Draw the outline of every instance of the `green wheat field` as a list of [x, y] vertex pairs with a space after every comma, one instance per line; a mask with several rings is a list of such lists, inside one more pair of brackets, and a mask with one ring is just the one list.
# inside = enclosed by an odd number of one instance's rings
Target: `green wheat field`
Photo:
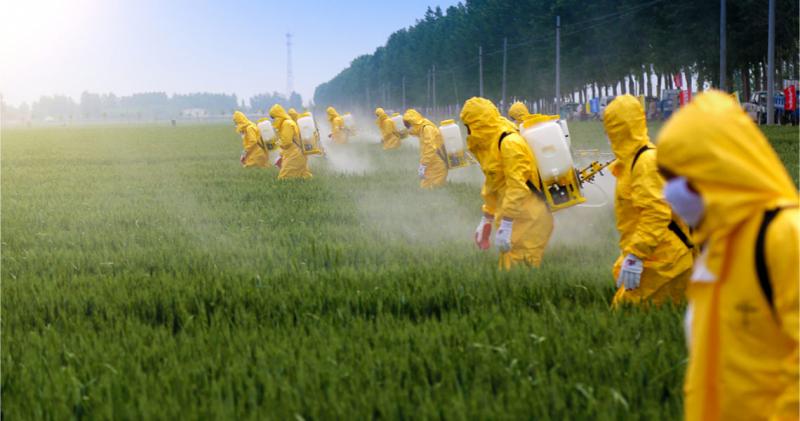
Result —
[[[478, 252], [471, 240], [480, 216], [480, 172], [476, 166], [453, 171], [450, 185], [438, 191], [420, 191], [417, 186], [415, 138], [395, 152], [384, 152], [368, 132], [324, 158], [311, 157], [312, 181], [277, 181], [276, 170], [242, 169], [238, 163], [241, 141], [231, 125], [151, 126], [4, 128], [2, 132], [2, 418], [7, 419], [442, 419], [678, 419], [681, 415], [683, 374], [686, 364], [681, 307], [610, 310], [609, 305], [614, 289], [610, 269], [617, 254], [612, 204], [601, 206], [613, 193], [613, 180], [607, 175], [586, 190], [594, 207], [575, 208], [557, 213], [556, 229], [541, 269], [496, 270], [497, 251]], [[776, 127], [767, 132], [796, 183], [798, 176], [798, 129]], [[600, 122], [574, 123], [570, 125], [574, 147], [608, 149]]]

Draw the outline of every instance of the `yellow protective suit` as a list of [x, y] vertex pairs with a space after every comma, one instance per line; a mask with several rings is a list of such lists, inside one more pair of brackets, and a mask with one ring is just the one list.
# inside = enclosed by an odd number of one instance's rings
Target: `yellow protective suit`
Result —
[[403, 117], [404, 121], [410, 125], [409, 134], [418, 137], [420, 144], [420, 157], [419, 164], [426, 167], [424, 177], [420, 181], [420, 187], [428, 189], [435, 188], [444, 185], [446, 182], [448, 171], [445, 154], [443, 147], [443, 139], [437, 126], [427, 119], [414, 109], [410, 109], [405, 112]]
[[558, 120], [560, 117], [557, 115], [531, 114], [525, 104], [521, 102], [516, 102], [511, 105], [508, 112], [509, 116], [513, 120], [517, 127], [521, 124], [528, 118], [532, 116], [540, 117], [546, 119], [543, 121], [552, 120]]
[[485, 214], [493, 215], [497, 225], [502, 217], [513, 219], [513, 225], [511, 239], [511, 250], [500, 255], [500, 267], [508, 269], [517, 264], [522, 263], [539, 268], [547, 244], [553, 231], [553, 218], [538, 190], [531, 190], [530, 185], [536, 189], [540, 182], [536, 158], [525, 140], [521, 137], [513, 124], [501, 116], [494, 104], [483, 98], [473, 97], [465, 102], [460, 118], [468, 128], [467, 146], [478, 161], [485, 176], [485, 180], [481, 192], [484, 203], [482, 209]]
[[331, 136], [333, 143], [338, 144], [346, 144], [348, 141], [348, 135], [347, 131], [344, 126], [344, 121], [337, 111], [332, 107], [328, 107], [326, 111], [331, 128]]
[[377, 118], [376, 123], [381, 133], [383, 148], [385, 150], [397, 149], [401, 144], [400, 134], [398, 133], [394, 124], [385, 111], [381, 108], [376, 108], [375, 113]]
[[260, 133], [257, 126], [250, 121], [241, 111], [235, 111], [233, 115], [233, 120], [236, 126], [236, 131], [242, 135], [243, 151], [242, 165], [245, 167], [268, 167], [271, 165], [269, 159], [269, 153], [261, 140]]
[[[693, 249], [681, 240], [681, 235], [688, 240], [690, 236], [688, 228], [675, 216], [663, 196], [664, 180], [658, 172], [655, 147], [649, 140], [644, 111], [639, 101], [629, 94], [615, 98], [606, 108], [603, 123], [617, 161], [611, 171], [616, 177], [615, 208], [616, 224], [620, 235], [619, 244], [621, 253], [612, 270], [613, 275], [616, 280], [624, 258], [629, 252], [641, 259], [644, 265], [639, 288], [627, 292], [623, 286], [619, 288], [613, 299], [614, 306], [624, 302], [661, 304], [665, 301], [679, 302], [683, 299], [693, 263]], [[633, 160], [639, 153], [634, 166]], [[641, 148], [649, 148], [640, 153]]]
[[509, 109], [508, 113], [510, 118], [514, 120], [514, 121], [518, 125], [522, 123], [526, 117], [530, 115], [530, 113], [527, 107], [524, 103], [520, 102], [514, 102]]
[[[800, 407], [798, 400], [798, 334], [800, 330], [798, 312], [800, 218], [797, 190], [780, 160], [764, 136], [733, 99], [720, 91], [700, 94], [688, 105], [680, 109], [663, 128], [659, 137], [658, 165], [666, 173], [685, 177], [702, 198], [706, 213], [694, 232], [695, 243], [704, 244], [688, 289], [689, 307], [687, 318], [690, 357], [684, 384], [685, 420], [797, 420]], [[756, 243], [765, 211], [782, 207], [765, 232], [763, 254], [774, 299], [771, 307], [760, 284], [756, 268]]]
[[296, 122], [300, 116], [300, 115], [294, 108], [290, 108], [287, 112], [291, 119]]
[[273, 124], [278, 134], [282, 156], [281, 168], [278, 177], [279, 179], [300, 178], [306, 179], [313, 177], [308, 167], [307, 158], [303, 153], [300, 144], [300, 137], [299, 130], [296, 124], [286, 112], [281, 105], [277, 104], [270, 109], [270, 117], [273, 118]]

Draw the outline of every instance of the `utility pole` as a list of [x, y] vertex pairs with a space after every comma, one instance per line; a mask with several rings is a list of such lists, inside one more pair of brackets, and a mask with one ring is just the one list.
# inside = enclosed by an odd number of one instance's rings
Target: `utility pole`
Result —
[[482, 46], [479, 46], [479, 95], [480, 97], [484, 97], [484, 93], [483, 72], [482, 49]]
[[287, 102], [288, 101], [293, 91], [293, 82], [292, 59], [291, 50], [292, 44], [291, 39], [292, 37], [291, 33], [286, 33], [287, 59], [287, 70], [286, 93]]
[[726, 75], [727, 71], [726, 54], [726, 23], [727, 17], [726, 0], [720, 0], [720, 68], [719, 89], [723, 91], [727, 91], [727, 86]]
[[774, 118], [774, 108], [775, 86], [774, 80], [775, 70], [774, 63], [775, 25], [775, 0], [769, 0], [768, 35], [768, 52], [767, 103], [767, 124], [771, 125], [775, 123]]
[[506, 88], [507, 84], [506, 80], [507, 68], [507, 37], [504, 37], [503, 46], [503, 57], [502, 80], [502, 100], [501, 113], [503, 113], [507, 107], [506, 98]]
[[367, 81], [366, 90], [366, 104], [365, 108], [369, 109], [371, 100], [370, 95], [370, 91], [369, 84]]
[[426, 104], [426, 108], [430, 107], [431, 80], [431, 76], [430, 69], [428, 69], [427, 76], [427, 83]]
[[434, 114], [436, 113], [437, 100], [436, 95], [436, 68], [435, 63], [432, 67], [432, 98]]
[[560, 16], [556, 16], [556, 37], [555, 48], [556, 50], [555, 73], [556, 78], [555, 83], [555, 96], [556, 114], [560, 114]]
[[401, 82], [402, 84], [402, 108], [401, 113], [404, 113], [406, 110], [406, 93], [405, 76], [402, 76]]

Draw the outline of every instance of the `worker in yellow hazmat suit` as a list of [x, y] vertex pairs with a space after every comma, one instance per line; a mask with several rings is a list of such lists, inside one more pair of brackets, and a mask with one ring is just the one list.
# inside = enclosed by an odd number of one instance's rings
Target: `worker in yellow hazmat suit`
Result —
[[524, 103], [518, 101], [513, 103], [509, 109], [508, 113], [511, 118], [516, 124], [518, 126], [524, 122], [528, 118], [532, 116], [543, 118], [543, 121], [554, 120], [558, 120], [560, 116], [555, 115], [531, 114], [527, 107]]
[[289, 108], [289, 109], [287, 112], [291, 119], [296, 122], [300, 116], [300, 114], [293, 108]]
[[659, 175], [656, 163], [656, 148], [649, 140], [644, 111], [639, 101], [631, 95], [623, 95], [612, 101], [605, 110], [603, 123], [611, 148], [617, 159], [611, 170], [616, 177], [615, 208], [616, 224], [620, 235], [619, 244], [621, 253], [612, 269], [618, 289], [612, 304], [649, 302], [660, 304], [667, 300], [677, 302], [683, 299], [693, 262], [693, 248], [688, 227], [673, 212], [663, 196], [664, 179]]
[[375, 113], [377, 118], [376, 123], [381, 133], [383, 148], [385, 150], [397, 149], [401, 144], [400, 134], [398, 133], [394, 124], [385, 111], [381, 108], [376, 108]]
[[700, 95], [676, 113], [663, 128], [659, 136], [658, 166], [668, 179], [664, 192], [672, 208], [694, 227], [693, 239], [702, 246], [687, 292], [689, 302], [686, 321], [689, 360], [684, 387], [685, 420], [797, 420], [799, 412], [798, 337], [800, 330], [798, 310], [800, 218], [798, 192], [782, 163], [764, 136], [732, 97], [720, 92], [708, 92]]
[[348, 141], [348, 135], [344, 125], [344, 121], [337, 111], [332, 107], [328, 107], [326, 111], [331, 128], [331, 133], [329, 136], [335, 144], [346, 144]]
[[411, 135], [418, 137], [420, 145], [420, 156], [418, 170], [418, 175], [420, 179], [420, 187], [428, 189], [435, 188], [444, 185], [446, 182], [448, 171], [442, 137], [438, 127], [429, 120], [424, 118], [420, 113], [413, 109], [409, 109], [404, 113], [403, 120]]
[[280, 171], [278, 177], [279, 179], [298, 178], [310, 178], [312, 175], [307, 164], [307, 158], [304, 154], [301, 148], [299, 130], [296, 124], [286, 112], [281, 105], [275, 104], [270, 110], [270, 117], [273, 118], [273, 125], [278, 135], [282, 156]]
[[240, 111], [235, 111], [233, 115], [233, 120], [236, 126], [236, 130], [242, 137], [243, 151], [240, 157], [241, 164], [245, 167], [269, 167], [269, 153], [262, 141], [258, 127], [254, 124]]
[[481, 191], [483, 199], [483, 216], [474, 237], [480, 248], [488, 247], [488, 236], [494, 221], [499, 221], [494, 243], [501, 250], [500, 267], [506, 269], [521, 263], [536, 267], [540, 266], [545, 249], [553, 230], [553, 218], [542, 197], [541, 184], [536, 158], [527, 142], [518, 132], [515, 126], [501, 116], [496, 107], [488, 99], [473, 97], [465, 102], [460, 117], [468, 131], [467, 146], [479, 163], [486, 178]]

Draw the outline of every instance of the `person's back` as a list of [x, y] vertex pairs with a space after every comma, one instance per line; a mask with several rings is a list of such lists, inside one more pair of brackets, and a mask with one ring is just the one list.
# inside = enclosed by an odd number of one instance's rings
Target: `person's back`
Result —
[[540, 266], [545, 249], [553, 230], [553, 218], [542, 197], [536, 157], [527, 142], [519, 133], [514, 125], [500, 115], [494, 104], [483, 98], [476, 97], [465, 102], [460, 118], [468, 128], [467, 143], [471, 153], [477, 158], [485, 177], [481, 193], [484, 203], [482, 209], [484, 215], [476, 231], [476, 243], [489, 243], [484, 237], [494, 221], [500, 220], [495, 242], [501, 252], [500, 267], [507, 269], [520, 263], [536, 267]]
[[404, 121], [410, 125], [410, 134], [418, 137], [420, 144], [420, 155], [418, 171], [418, 175], [420, 179], [420, 187], [428, 189], [443, 186], [446, 182], [448, 171], [445, 153], [443, 147], [443, 139], [439, 130], [432, 122], [424, 118], [420, 113], [413, 109], [408, 109], [404, 115]]
[[263, 144], [258, 128], [240, 111], [236, 111], [233, 116], [233, 120], [236, 126], [236, 130], [242, 137], [243, 151], [240, 157], [240, 161], [243, 167], [269, 167], [269, 159], [268, 152]]
[[798, 401], [798, 308], [800, 219], [797, 190], [777, 156], [763, 135], [736, 103], [724, 93], [712, 92], [699, 95], [687, 107], [682, 107], [664, 127], [659, 137], [658, 166], [669, 178], [664, 194], [672, 207], [695, 227], [694, 238], [702, 246], [688, 291], [689, 304], [686, 321], [690, 358], [685, 379], [685, 415], [687, 420], [742, 420], [797, 419], [800, 408]]
[[615, 199], [615, 220], [620, 237], [619, 242], [620, 254], [612, 270], [618, 289], [613, 300], [614, 306], [626, 302], [634, 303], [651, 302], [657, 304], [667, 301], [680, 302], [684, 297], [685, 288], [691, 273], [693, 245], [689, 239], [689, 231], [682, 221], [674, 216], [663, 196], [664, 179], [658, 173], [656, 162], [656, 149], [649, 139], [644, 111], [638, 99], [630, 95], [623, 95], [613, 100], [606, 109], [603, 124], [616, 160], [611, 171], [616, 176]]
[[328, 117], [331, 128], [331, 134], [330, 136], [334, 144], [346, 144], [348, 141], [348, 134], [345, 129], [344, 120], [333, 107], [328, 107], [327, 112]]
[[281, 168], [278, 177], [279, 179], [298, 178], [310, 178], [312, 175], [307, 164], [307, 158], [303, 152], [300, 142], [300, 134], [297, 125], [280, 105], [276, 104], [270, 110], [270, 115], [274, 120], [274, 126], [278, 134], [282, 156]]
[[400, 145], [401, 140], [393, 121], [388, 116], [382, 108], [377, 108], [375, 112], [377, 118], [376, 123], [381, 133], [383, 149], [388, 150], [397, 149]]

